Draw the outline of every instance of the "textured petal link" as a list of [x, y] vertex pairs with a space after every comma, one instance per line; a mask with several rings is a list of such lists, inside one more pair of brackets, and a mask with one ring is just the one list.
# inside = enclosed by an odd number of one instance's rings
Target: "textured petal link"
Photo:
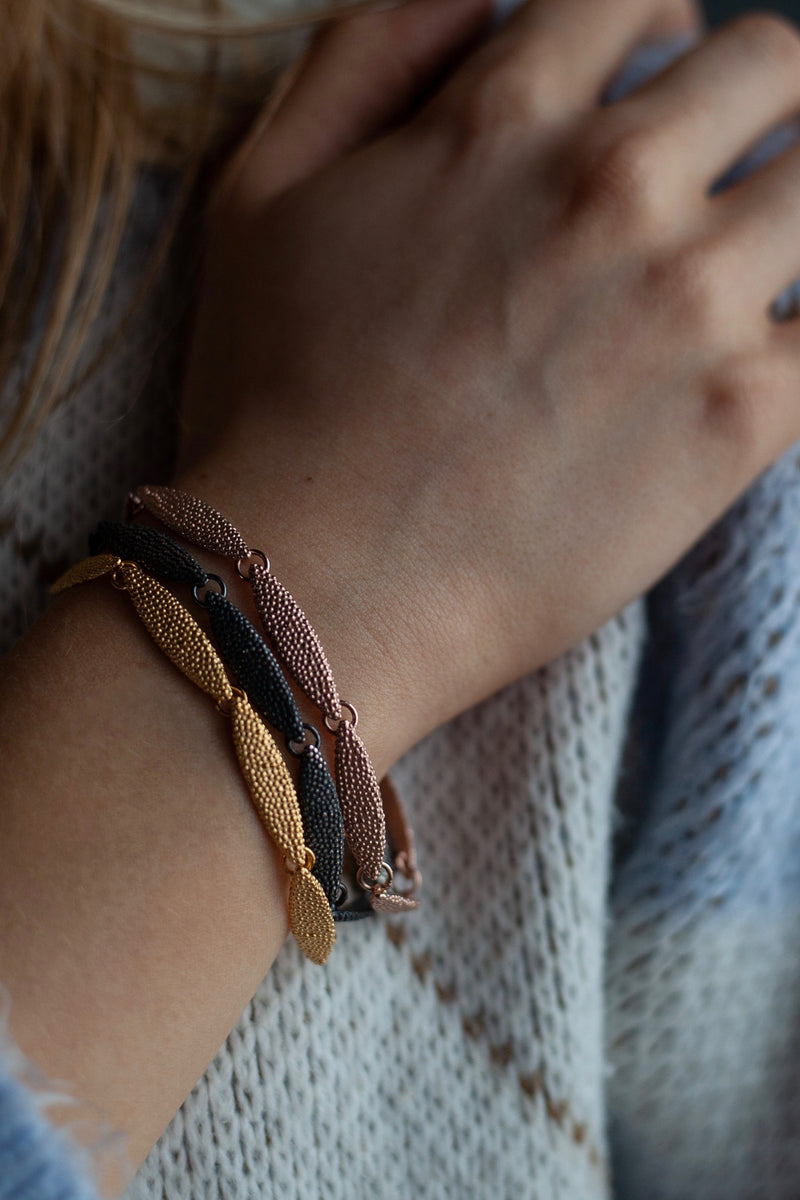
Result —
[[289, 917], [291, 929], [300, 949], [310, 960], [319, 965], [323, 965], [329, 956], [335, 941], [336, 933], [330, 907], [319, 882], [306, 868], [300, 868], [292, 874], [289, 895]]
[[331, 670], [319, 640], [306, 615], [285, 587], [260, 563], [250, 567], [250, 580], [255, 602], [265, 629], [290, 673], [311, 701], [334, 721], [341, 718], [341, 703]]
[[306, 848], [299, 804], [290, 775], [276, 744], [263, 723], [247, 700], [241, 697], [235, 704], [231, 714], [233, 738], [239, 763], [255, 806], [268, 833], [279, 849], [293, 864], [300, 866], [306, 862]]
[[205, 600], [212, 633], [227, 665], [235, 674], [239, 684], [260, 716], [292, 740], [303, 741], [305, 734], [302, 718], [296, 704], [293, 693], [274, 655], [256, 629], [229, 600], [216, 593], [210, 593]]
[[168, 589], [133, 564], [123, 564], [118, 570], [136, 609], [154, 641], [184, 674], [218, 702], [231, 699], [233, 691], [222, 662], [203, 630]]
[[371, 880], [380, 876], [386, 850], [386, 833], [382, 799], [378, 781], [363, 742], [350, 722], [342, 721], [337, 730], [335, 748], [335, 773], [347, 842], [363, 874]]
[[370, 900], [371, 906], [376, 912], [392, 914], [413, 910], [419, 908], [419, 901], [396, 894], [383, 893]]
[[249, 548], [238, 530], [215, 509], [190, 494], [168, 487], [141, 485], [134, 492], [150, 512], [166, 525], [196, 545], [218, 554], [237, 559], [249, 556]]
[[421, 883], [421, 877], [418, 870], [414, 834], [403, 803], [398, 791], [391, 778], [387, 775], [380, 782], [380, 787], [389, 842], [393, 853], [395, 873], [401, 872], [418, 887]]
[[300, 755], [299, 792], [306, 843], [315, 855], [314, 875], [319, 880], [330, 903], [335, 901], [341, 880], [344, 854], [344, 831], [341, 810], [335, 785], [324, 757], [316, 746], [310, 746]]
[[118, 554], [122, 559], [133, 560], [147, 572], [166, 579], [201, 586], [207, 582], [208, 575], [196, 559], [177, 543], [161, 532], [146, 526], [118, 522], [102, 521], [94, 528], [89, 539], [90, 548], [93, 553], [106, 549]]
[[51, 593], [56, 594], [80, 583], [90, 581], [108, 573], [121, 563], [118, 556], [103, 554], [89, 557], [74, 565], [63, 574], [52, 584], [50, 589]]
[[[232, 735], [241, 770], [260, 819], [281, 853], [296, 864], [289, 891], [289, 923], [300, 949], [312, 962], [322, 965], [330, 955], [336, 936], [330, 904], [321, 885], [306, 867], [307, 856], [299, 804], [290, 775], [274, 741], [244, 695], [238, 694], [230, 711]], [[84, 560], [62, 576], [55, 591], [105, 575], [116, 568], [140, 618], [155, 642], [183, 673], [217, 701], [233, 700], [234, 694], [223, 665], [202, 629], [170, 591], [131, 562], [121, 563], [117, 556], [101, 555]]]

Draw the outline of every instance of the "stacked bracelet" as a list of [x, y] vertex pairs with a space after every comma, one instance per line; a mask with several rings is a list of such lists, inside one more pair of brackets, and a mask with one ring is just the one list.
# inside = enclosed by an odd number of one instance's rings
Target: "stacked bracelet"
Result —
[[353, 706], [342, 702], [321, 644], [306, 615], [283, 585], [271, 574], [269, 561], [263, 551], [251, 550], [240, 532], [216, 510], [191, 495], [172, 488], [141, 486], [129, 498], [129, 516], [145, 509], [189, 542], [234, 561], [238, 575], [250, 583], [256, 606], [268, 637], [294, 680], [321, 712], [327, 729], [335, 735], [335, 774], [346, 839], [356, 861], [358, 883], [368, 892], [370, 905], [378, 911], [397, 912], [418, 907], [418, 902], [410, 896], [389, 892], [394, 874], [386, 859], [386, 824], [380, 786], [365, 748], [356, 730], [357, 714]]
[[316, 858], [305, 842], [301, 812], [292, 781], [276, 744], [244, 693], [230, 683], [222, 662], [202, 629], [167, 589], [138, 566], [115, 555], [97, 555], [78, 563], [61, 577], [50, 589], [56, 593], [83, 582], [110, 574], [114, 586], [128, 594], [138, 614], [154, 641], [184, 674], [215, 700], [218, 709], [230, 717], [232, 736], [239, 765], [262, 824], [282, 855], [284, 866], [291, 876], [288, 906], [290, 928], [302, 952], [318, 965], [326, 962], [335, 941], [335, 929], [330, 904], [318, 879], [312, 873]]
[[90, 533], [89, 544], [92, 555], [108, 551], [167, 581], [191, 585], [196, 603], [207, 610], [213, 638], [226, 669], [232, 671], [256, 712], [284, 735], [289, 752], [299, 758], [299, 798], [306, 844], [316, 856], [313, 871], [331, 904], [334, 921], [353, 920], [372, 915], [371, 908], [344, 910], [340, 906], [347, 892], [342, 882], [344, 828], [336, 787], [319, 747], [321, 739], [315, 727], [303, 723], [290, 687], [274, 655], [244, 614], [227, 598], [224, 581], [206, 571], [196, 559], [168, 536], [150, 527], [103, 521]]

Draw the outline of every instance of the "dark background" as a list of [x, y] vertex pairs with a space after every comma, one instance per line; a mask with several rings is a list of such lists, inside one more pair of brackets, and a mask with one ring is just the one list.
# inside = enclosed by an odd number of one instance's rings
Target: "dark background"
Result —
[[738, 13], [757, 8], [781, 11], [791, 17], [800, 25], [800, 0], [767, 0], [763, 3], [755, 3], [751, 0], [704, 0], [704, 7], [711, 23], [726, 19]]

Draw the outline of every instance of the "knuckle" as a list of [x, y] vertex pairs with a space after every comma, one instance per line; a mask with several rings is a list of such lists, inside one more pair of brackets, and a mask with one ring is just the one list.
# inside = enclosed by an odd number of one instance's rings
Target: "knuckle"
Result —
[[587, 210], [593, 219], [599, 213], [608, 215], [626, 230], [648, 232], [660, 227], [666, 215], [665, 189], [661, 185], [660, 165], [662, 161], [661, 139], [657, 133], [639, 128], [618, 133], [610, 139], [602, 138], [599, 143], [590, 137], [588, 145], [578, 147], [577, 161], [581, 163], [574, 200], [579, 210]]
[[451, 108], [459, 133], [467, 142], [491, 140], [500, 137], [505, 133], [532, 128], [550, 108], [554, 91], [552, 76], [552, 60], [543, 60], [539, 66], [529, 64], [485, 69], [478, 73], [461, 92]]
[[730, 333], [730, 305], [725, 280], [723, 253], [713, 242], [683, 248], [676, 254], [649, 264], [646, 274], [646, 283], [657, 303], [665, 306], [691, 338], [694, 344], [710, 348], [726, 340]]
[[755, 473], [764, 466], [768, 456], [768, 433], [765, 409], [765, 397], [770, 393], [764, 363], [755, 358], [739, 357], [718, 366], [707, 376], [703, 390], [703, 404], [705, 425], [715, 442], [723, 447], [727, 461], [745, 477]]
[[786, 64], [795, 69], [800, 68], [800, 30], [787, 18], [780, 14], [771, 12], [752, 12], [737, 17], [727, 26], [727, 36], [733, 38], [751, 60], [755, 55], [766, 67], [773, 68]]

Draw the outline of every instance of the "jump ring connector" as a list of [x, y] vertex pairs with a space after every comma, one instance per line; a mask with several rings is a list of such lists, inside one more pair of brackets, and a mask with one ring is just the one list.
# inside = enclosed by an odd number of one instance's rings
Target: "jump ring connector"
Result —
[[232, 686], [231, 690], [232, 694], [230, 697], [226, 697], [223, 701], [216, 701], [218, 710], [224, 715], [230, 716], [234, 710], [235, 704], [246, 697], [245, 693], [237, 687]]
[[[237, 560], [235, 569], [240, 578], [247, 580], [249, 577], [249, 570], [253, 563], [248, 561], [254, 558], [260, 559], [266, 571], [270, 572], [270, 561], [263, 551], [255, 549], [251, 549], [247, 555], [242, 557]], [[242, 563], [247, 563], [247, 570], [242, 570]]]
[[[305, 737], [302, 741], [298, 739], [286, 739], [288, 751], [296, 757], [301, 757], [304, 752], [312, 745], [319, 749], [321, 742], [320, 734], [316, 727], [310, 724], [303, 722], [303, 728], [313, 735], [313, 741]], [[299, 749], [294, 748], [299, 745]]]
[[312, 871], [316, 861], [316, 858], [311, 848], [305, 847], [305, 862], [299, 866], [285, 855], [283, 859], [283, 867], [287, 874], [292, 875], [304, 866], [307, 871]]
[[[324, 723], [328, 731], [335, 734], [338, 730], [340, 724], [347, 719], [343, 716], [339, 718], [332, 718], [329, 713], [324, 716]], [[358, 714], [356, 708], [351, 704], [341, 701], [340, 708], [349, 710], [351, 717], [349, 722], [354, 729], [358, 723]]]
[[396, 894], [407, 898], [413, 898], [422, 886], [422, 877], [420, 872], [416, 866], [410, 866], [407, 860], [407, 856], [404, 852], [400, 852], [395, 859], [395, 867], [396, 871], [409, 881], [411, 886], [405, 890], [395, 887]]
[[121, 581], [118, 574], [122, 566], [134, 566], [135, 564], [119, 559], [117, 565], [112, 569], [111, 578], [112, 586], [116, 589], [126, 591], [128, 590], [127, 584], [123, 581]]
[[364, 876], [363, 872], [363, 868], [359, 868], [356, 874], [357, 881], [364, 890], [368, 890], [375, 894], [381, 894], [390, 888], [393, 882], [394, 874], [391, 865], [384, 861], [381, 868], [381, 872], [375, 879], [370, 879]]
[[223, 579], [217, 575], [212, 573], [208, 573], [205, 583], [193, 585], [192, 593], [195, 600], [202, 608], [208, 607], [205, 598], [205, 592], [202, 599], [199, 594], [199, 587], [207, 588], [211, 580], [215, 581], [219, 586], [218, 594], [225, 598], [227, 595], [227, 588]]
[[138, 495], [134, 491], [129, 491], [124, 501], [123, 520], [130, 521], [145, 509], [144, 503]]

